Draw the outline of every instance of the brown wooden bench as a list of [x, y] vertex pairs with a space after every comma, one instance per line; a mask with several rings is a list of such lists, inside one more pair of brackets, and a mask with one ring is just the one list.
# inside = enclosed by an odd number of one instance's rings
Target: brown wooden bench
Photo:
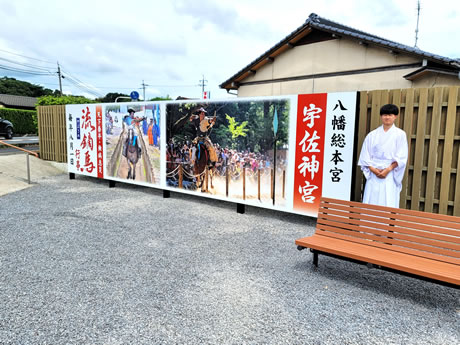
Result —
[[386, 270], [396, 272], [453, 287], [458, 289], [460, 285], [460, 217], [449, 216], [417, 211], [386, 207], [332, 199], [322, 197], [320, 205], [316, 230], [313, 236], [301, 238], [295, 241], [299, 250], [309, 247], [313, 254], [313, 264], [318, 267], [318, 255], [322, 254], [374, 266]]

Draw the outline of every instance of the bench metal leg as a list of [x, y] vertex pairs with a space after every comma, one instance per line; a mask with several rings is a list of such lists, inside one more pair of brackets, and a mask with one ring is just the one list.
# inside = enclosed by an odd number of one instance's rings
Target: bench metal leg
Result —
[[71, 180], [75, 179], [75, 173], [69, 173], [69, 179]]
[[313, 265], [316, 267], [318, 267], [318, 253], [315, 251], [313, 251]]

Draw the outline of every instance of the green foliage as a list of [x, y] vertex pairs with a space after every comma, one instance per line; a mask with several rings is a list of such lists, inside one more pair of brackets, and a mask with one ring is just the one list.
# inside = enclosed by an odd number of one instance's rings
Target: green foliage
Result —
[[130, 102], [131, 100], [129, 96], [129, 95], [118, 93], [112, 92], [114, 93], [107, 93], [106, 96], [105, 96], [101, 98], [98, 98], [94, 101], [97, 103], [110, 103], [115, 102], [115, 100], [119, 97], [129, 97], [127, 98], [120, 98], [116, 101], [119, 102]]
[[0, 118], [6, 119], [12, 122], [14, 129], [14, 133], [19, 134], [37, 134], [38, 130], [37, 111], [26, 110], [10, 109], [0, 108]]
[[47, 95], [56, 95], [59, 93], [56, 89], [55, 91], [45, 88], [41, 86], [32, 84], [28, 82], [17, 80], [15, 78], [3, 77], [0, 80], [0, 94], [5, 94], [25, 96], [34, 97], [39, 97]]
[[227, 113], [226, 118], [229, 122], [228, 130], [229, 130], [232, 136], [232, 139], [235, 139], [240, 136], [245, 137], [247, 136], [247, 132], [250, 131], [246, 128], [245, 128], [248, 123], [248, 121], [243, 121], [239, 126], [234, 117], [230, 117]]
[[[116, 103], [127, 102], [131, 102], [131, 99], [129, 95], [121, 93], [113, 92], [110, 93], [108, 93], [103, 97], [95, 99], [96, 104], [97, 103], [113, 103], [118, 97], [122, 97], [124, 98], [119, 98]], [[169, 96], [168, 94], [167, 96], [163, 97], [156, 97], [149, 100], [150, 101], [155, 101], [172, 100]]]
[[166, 97], [155, 97], [149, 100], [150, 101], [161, 101], [172, 100], [172, 98], [168, 95], [164, 96]]
[[63, 96], [47, 96], [39, 97], [36, 106], [54, 105], [75, 104], [81, 104], [94, 103], [96, 102], [92, 100], [82, 96], [70, 96], [67, 95]]
[[231, 134], [226, 126], [218, 126], [220, 127], [215, 127], [211, 135], [213, 142], [218, 143], [219, 143], [220, 146], [225, 147], [231, 147], [233, 142]]

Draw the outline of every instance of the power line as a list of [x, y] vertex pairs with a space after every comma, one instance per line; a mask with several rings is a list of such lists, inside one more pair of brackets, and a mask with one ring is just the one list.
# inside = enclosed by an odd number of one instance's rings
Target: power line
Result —
[[46, 72], [48, 73], [30, 70], [26, 70], [17, 68], [10, 66], [0, 65], [0, 69], [6, 70], [14, 72], [27, 74], [34, 75], [52, 75], [52, 73]]
[[94, 87], [83, 82], [76, 77], [71, 74], [66, 69], [62, 68], [62, 64], [61, 66], [62, 70], [65, 74], [66, 79], [67, 78], [71, 77], [74, 81], [78, 83], [83, 87], [87, 89], [91, 94], [96, 95], [98, 96], [96, 97], [102, 97], [99, 90]]
[[101, 97], [104, 95], [102, 95], [98, 92], [97, 92], [83, 84], [75, 80], [71, 77], [65, 76], [65, 80], [69, 81], [75, 86], [79, 88], [79, 89], [89, 93], [97, 97]]
[[96, 94], [91, 90], [86, 89], [82, 87], [77, 83], [74, 82], [69, 79], [68, 79], [64, 81], [73, 85], [70, 86], [73, 86], [77, 88], [81, 91], [85, 93], [91, 94], [91, 95], [96, 97], [100, 97], [100, 95], [98, 94]]
[[46, 71], [50, 73], [53, 73], [49, 71], [49, 69], [39, 66], [26, 63], [23, 63], [11, 60], [6, 58], [0, 57], [0, 61], [1, 60], [8, 62], [12, 64], [16, 64], [22, 66], [30, 68], [33, 68], [39, 70]]
[[102, 95], [76, 81], [71, 77], [67, 76], [63, 76], [65, 82], [66, 81], [70, 83], [82, 91], [86, 92], [94, 96], [98, 97], [102, 97]]
[[36, 85], [42, 86], [40, 85], [50, 85], [56, 87], [60, 86], [56, 83], [46, 83], [40, 82]]
[[53, 64], [55, 63], [48, 61], [39, 59], [30, 57], [23, 55], [15, 53], [1, 49], [0, 50], [0, 51], [10, 54], [27, 58], [28, 59], [29, 59], [46, 63], [51, 64], [55, 65]]
[[[136, 89], [143, 89], [142, 87], [138, 88], [134, 87], [128, 87], [110, 86], [93, 86], [101, 89], [127, 89], [131, 90]], [[196, 87], [196, 85], [161, 85], [145, 84], [146, 86], [155, 87]]]
[[[47, 67], [37, 65], [25, 62], [13, 61], [15, 60], [0, 56], [0, 69], [7, 71], [24, 74], [39, 76], [58, 76], [60, 85], [63, 79], [68, 82], [68, 86], [74, 86], [81, 90], [97, 97], [103, 97], [100, 89], [108, 89], [112, 90], [123, 89], [129, 90], [138, 89], [143, 89], [144, 93], [144, 100], [145, 98], [145, 89], [148, 85], [150, 87], [169, 88], [189, 88], [196, 87], [196, 85], [177, 85], [157, 84], [159, 85], [146, 84], [143, 80], [141, 88], [133, 87], [101, 86], [92, 86], [83, 82], [68, 71], [68, 70], [58, 63], [57, 71], [52, 71]], [[49, 64], [54, 64], [46, 60], [34, 58], [21, 54], [15, 53], [1, 49], [0, 52], [3, 52], [28, 59], [43, 62]], [[203, 80], [201, 82], [205, 85], [206, 80], [205, 80], [203, 75]], [[1, 61], [12, 65], [2, 64]], [[62, 94], [61, 84], [59, 88]], [[56, 86], [56, 83], [51, 85]]]
[[83, 82], [73, 75], [66, 69], [61, 65], [61, 68], [64, 74], [61, 78], [65, 78], [70, 79], [73, 84], [86, 92], [87, 92], [97, 97], [102, 97], [102, 96], [99, 91], [101, 91]]

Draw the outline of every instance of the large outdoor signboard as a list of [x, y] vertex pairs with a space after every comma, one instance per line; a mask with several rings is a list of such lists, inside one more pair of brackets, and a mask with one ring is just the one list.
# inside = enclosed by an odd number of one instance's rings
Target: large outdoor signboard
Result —
[[228, 99], [212, 101], [200, 100], [72, 105], [66, 105], [68, 164], [69, 173], [81, 174], [106, 179], [193, 194], [316, 217], [321, 195], [346, 200], [350, 199], [357, 96], [356, 92]]

